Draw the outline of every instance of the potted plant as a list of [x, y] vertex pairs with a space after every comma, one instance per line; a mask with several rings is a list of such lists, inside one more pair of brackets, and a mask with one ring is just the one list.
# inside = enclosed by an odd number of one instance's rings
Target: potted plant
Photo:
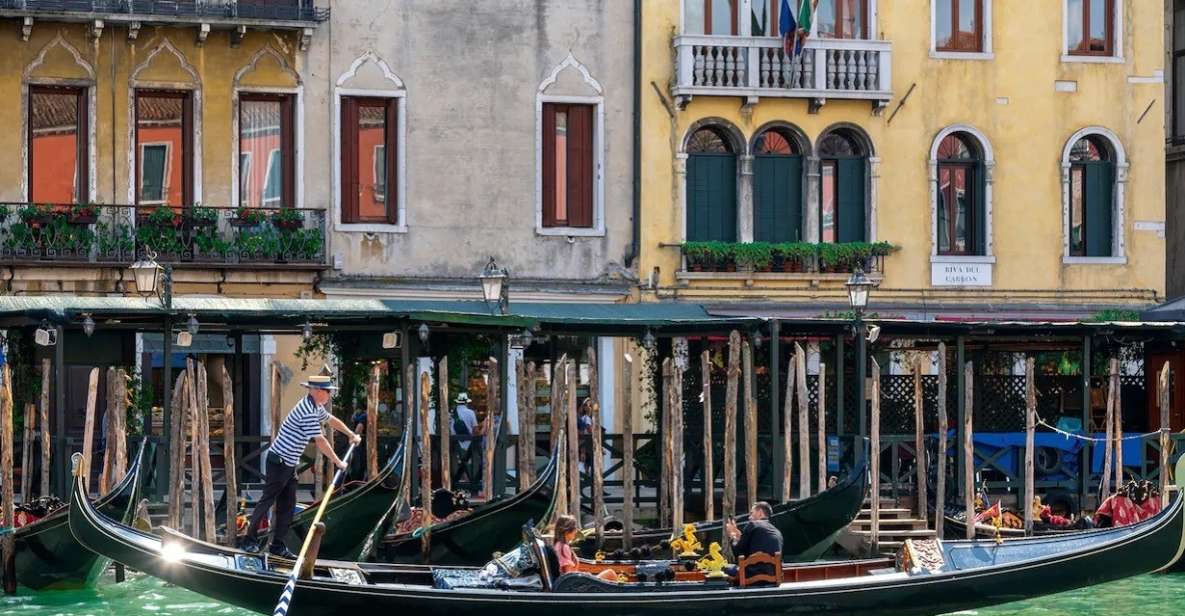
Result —
[[183, 224], [183, 217], [171, 207], [164, 205], [158, 205], [149, 213], [144, 222], [150, 226], [162, 228], [167, 227], [177, 229]]
[[710, 243], [710, 249], [711, 259], [714, 265], [714, 271], [729, 272], [733, 272], [737, 271], [737, 259], [736, 244], [716, 241]]
[[208, 207], [204, 207], [199, 203], [195, 203], [192, 208], [187, 209], [186, 217], [191, 228], [203, 228], [213, 226], [217, 224], [218, 214], [217, 210]]
[[258, 208], [251, 208], [244, 206], [240, 206], [234, 210], [234, 216], [229, 223], [236, 227], [249, 227], [256, 226], [262, 223], [266, 220], [266, 214]]
[[688, 270], [692, 272], [700, 272], [704, 271], [704, 267], [709, 258], [709, 248], [708, 243], [702, 242], [685, 242], [682, 249], [686, 259]]
[[772, 250], [769, 244], [764, 242], [754, 242], [734, 245], [735, 259], [737, 264], [749, 270], [757, 272], [769, 272], [772, 267]]
[[36, 229], [50, 222], [53, 217], [53, 213], [50, 208], [33, 204], [29, 204], [18, 211], [18, 215], [23, 223], [27, 225], [31, 228]]
[[93, 224], [97, 221], [98, 215], [98, 207], [94, 205], [85, 203], [80, 203], [74, 205], [70, 210], [68, 216], [68, 220], [71, 224], [82, 225], [88, 225]]
[[6, 204], [0, 204], [0, 222], [2, 222], [7, 219], [7, 218], [11, 212], [10, 207]]
[[272, 224], [278, 229], [285, 231], [290, 231], [301, 228], [303, 225], [305, 215], [295, 208], [289, 207], [283, 207], [273, 213], [271, 217]]
[[[775, 249], [775, 269], [782, 272], [795, 273], [804, 271], [809, 261], [816, 253], [816, 248], [813, 244], [800, 242], [791, 242], [777, 245]], [[780, 262], [777, 261], [780, 256]]]
[[214, 228], [206, 227], [195, 233], [193, 237], [196, 250], [195, 259], [218, 260], [225, 259], [226, 255], [230, 252], [231, 244], [219, 236]]

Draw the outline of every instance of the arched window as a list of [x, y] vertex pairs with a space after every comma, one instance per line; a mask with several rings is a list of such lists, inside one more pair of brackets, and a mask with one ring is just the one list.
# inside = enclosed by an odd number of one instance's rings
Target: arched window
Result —
[[1070, 168], [1068, 238], [1070, 256], [1087, 257], [1114, 257], [1114, 232], [1115, 157], [1107, 140], [1100, 136], [1092, 134], [1079, 138], [1070, 149], [1069, 158]]
[[774, 127], [761, 132], [755, 140], [753, 148], [753, 192], [754, 240], [762, 242], [791, 242], [801, 240], [802, 190], [802, 154], [792, 133], [784, 127]]
[[819, 145], [820, 170], [819, 229], [819, 240], [826, 243], [866, 241], [866, 214], [866, 173], [869, 153], [854, 133], [847, 129], [837, 129], [824, 136]]
[[715, 126], [706, 126], [696, 130], [689, 138], [687, 148], [686, 241], [718, 241], [733, 242], [737, 241], [736, 152], [727, 134], [722, 128]]
[[967, 133], [956, 132], [945, 136], [939, 144], [937, 152], [937, 251], [939, 255], [983, 255], [985, 228], [983, 200], [983, 160], [982, 151], [974, 137]]

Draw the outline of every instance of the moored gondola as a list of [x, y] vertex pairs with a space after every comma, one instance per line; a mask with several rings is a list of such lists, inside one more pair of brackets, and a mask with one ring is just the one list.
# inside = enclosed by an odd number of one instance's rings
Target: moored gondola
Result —
[[[378, 613], [391, 610], [434, 616], [513, 614], [517, 616], [550, 616], [560, 611], [569, 616], [667, 614], [685, 616], [713, 616], [727, 610], [756, 616], [802, 614], [863, 614], [924, 615], [971, 609], [1069, 590], [1158, 570], [1169, 565], [1185, 551], [1185, 514], [1179, 494], [1159, 515], [1136, 525], [1063, 538], [1035, 538], [997, 544], [991, 541], [933, 542], [926, 557], [895, 567], [886, 559], [831, 565], [785, 566], [782, 585], [750, 589], [683, 575], [672, 581], [640, 581], [630, 575], [622, 582], [603, 582], [583, 572], [552, 577], [547, 548], [534, 537], [517, 554], [529, 554], [515, 563], [515, 574], [538, 571], [538, 578], [521, 576], [477, 588], [445, 583], [450, 571], [435, 567], [319, 561], [311, 578], [298, 583], [291, 603], [299, 613], [344, 613], [350, 609]], [[82, 498], [71, 501], [70, 525], [78, 540], [89, 548], [156, 577], [219, 600], [261, 613], [270, 613], [286, 581], [286, 571], [274, 568], [267, 558], [206, 544], [187, 548], [107, 519]], [[461, 569], [455, 574], [481, 581], [476, 569]], [[507, 559], [500, 559], [485, 569], [503, 567]]]
[[[555, 455], [534, 483], [525, 490], [510, 497], [494, 500], [481, 505], [463, 517], [431, 527], [427, 562], [436, 565], [481, 565], [488, 561], [492, 553], [509, 549], [515, 545], [521, 525], [531, 519], [543, 519], [552, 507], [559, 475], [558, 460], [561, 456]], [[376, 561], [388, 563], [424, 563], [421, 537], [418, 531], [385, 538], [377, 548]]]
[[[43, 518], [17, 529], [14, 534], [15, 546], [15, 570], [18, 583], [34, 590], [59, 589], [76, 589], [92, 585], [110, 560], [80, 546], [71, 533], [68, 522], [68, 507], [62, 507]], [[93, 507], [108, 518], [124, 523], [129, 522], [134, 512], [144, 477], [148, 474], [145, 466], [151, 464], [153, 446], [145, 438], [128, 472], [111, 490], [96, 501]], [[87, 498], [84, 491], [80, 494], [74, 491], [71, 498]]]
[[[839, 533], [849, 526], [858, 514], [866, 496], [868, 487], [866, 463], [855, 467], [832, 488], [807, 498], [775, 505], [770, 520], [783, 534], [783, 562], [809, 562], [817, 559], [833, 545]], [[662, 541], [672, 538], [672, 529], [653, 529], [633, 533], [633, 545], [656, 547]], [[722, 521], [696, 523], [696, 532], [705, 544], [722, 541]], [[621, 533], [609, 533], [605, 537], [600, 551], [610, 553], [622, 548]], [[592, 542], [584, 542], [580, 548], [583, 556], [591, 558], [598, 549]], [[739, 524], [749, 518], [747, 514], [736, 517]]]

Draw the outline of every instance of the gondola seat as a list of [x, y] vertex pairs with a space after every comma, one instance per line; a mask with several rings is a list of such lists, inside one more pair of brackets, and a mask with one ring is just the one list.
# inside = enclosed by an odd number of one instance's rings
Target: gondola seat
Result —
[[[743, 556], [738, 559], [738, 585], [743, 588], [758, 585], [780, 585], [783, 581], [783, 573], [781, 553], [770, 554], [761, 552], [757, 552], [748, 556]], [[749, 566], [768, 565], [772, 573], [758, 573], [752, 574], [748, 573]]]

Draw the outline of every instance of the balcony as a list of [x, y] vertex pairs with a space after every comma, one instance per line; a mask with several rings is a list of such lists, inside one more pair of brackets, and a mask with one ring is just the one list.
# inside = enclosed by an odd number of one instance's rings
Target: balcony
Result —
[[121, 205], [0, 203], [0, 263], [31, 265], [125, 266], [142, 257], [154, 255], [158, 261], [184, 265], [224, 267], [281, 267], [301, 269], [320, 269], [325, 262], [326, 211], [322, 209], [264, 208], [218, 208], [199, 206], [184, 208]]
[[875, 40], [809, 39], [798, 57], [791, 58], [784, 50], [781, 39], [768, 37], [750, 37], [685, 35], [674, 38], [677, 61], [676, 78], [673, 94], [681, 106], [695, 96], [733, 96], [745, 98], [745, 105], [755, 104], [761, 97], [802, 98], [810, 99], [813, 112], [829, 99], [869, 100], [878, 111], [891, 99], [891, 42]]
[[264, 26], [272, 28], [306, 28], [327, 20], [329, 16], [329, 8], [315, 7], [312, 0], [0, 0], [0, 17], [48, 18], [57, 21], [89, 21], [98, 19], [119, 22], [186, 24], [205, 23], [227, 25]]
[[800, 242], [775, 244], [771, 243], [687, 242], [676, 245], [681, 251], [681, 265], [677, 277], [685, 280], [702, 279], [828, 279], [845, 280], [857, 267], [874, 278], [883, 275], [885, 258], [897, 248], [888, 242], [864, 243], [828, 243], [816, 244]]

